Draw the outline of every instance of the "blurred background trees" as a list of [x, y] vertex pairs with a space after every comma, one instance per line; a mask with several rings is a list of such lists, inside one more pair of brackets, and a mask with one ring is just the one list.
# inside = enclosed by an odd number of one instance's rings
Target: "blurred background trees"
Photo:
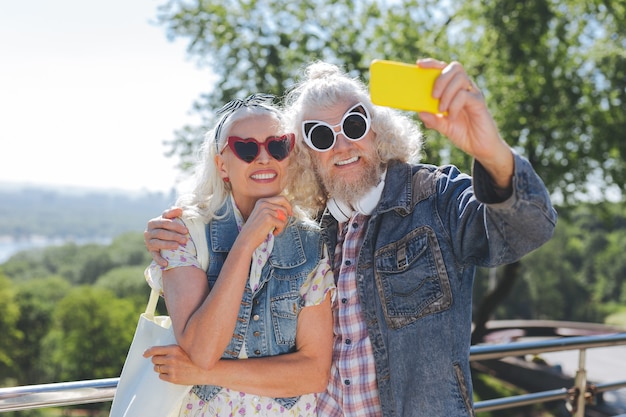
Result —
[[[171, 155], [178, 156], [181, 170], [188, 169], [194, 152], [213, 121], [214, 111], [227, 101], [256, 92], [272, 93], [280, 97], [297, 82], [304, 66], [313, 60], [324, 60], [341, 65], [352, 75], [367, 82], [369, 63], [376, 58], [412, 63], [419, 57], [432, 57], [446, 61], [459, 60], [479, 85], [506, 141], [532, 163], [560, 207], [561, 219], [569, 213], [567, 208], [583, 202], [621, 201], [626, 178], [624, 131], [626, 127], [626, 40], [626, 5], [620, 0], [530, 0], [521, 2], [409, 0], [386, 1], [374, 0], [323, 0], [294, 2], [286, 0], [199, 1], [170, 0], [159, 8], [159, 23], [165, 27], [170, 38], [188, 40], [188, 55], [216, 75], [217, 81], [212, 89], [201, 95], [193, 106], [203, 119], [201, 126], [182, 126], [171, 143]], [[484, 302], [477, 304], [475, 340], [480, 340], [484, 324], [515, 286], [523, 270], [517, 264], [500, 268]], [[423, 161], [436, 164], [453, 163], [468, 172], [471, 168], [470, 158], [455, 148], [436, 132], [427, 130]]]
[[0, 385], [21, 385], [115, 377], [119, 375], [134, 333], [140, 313], [144, 311], [149, 295], [149, 289], [142, 272], [152, 259], [144, 246], [142, 233], [130, 232], [118, 236], [108, 245], [89, 244], [85, 245], [68, 244], [25, 251], [16, 254], [0, 266], [0, 328], [3, 335], [0, 339]]
[[[29, 250], [14, 255], [0, 266], [0, 385], [26, 385], [53, 382], [115, 377], [119, 375], [140, 314], [145, 308], [150, 293], [142, 272], [150, 261], [140, 232], [121, 234], [108, 245], [68, 245]], [[583, 204], [569, 210], [559, 224], [555, 237], [542, 248], [528, 255], [519, 265], [519, 278], [513, 282], [511, 292], [495, 306], [488, 319], [542, 319], [602, 323], [626, 326], [626, 257], [622, 256], [626, 241], [626, 214], [619, 203]], [[476, 301], [483, 300], [493, 284], [492, 271], [480, 269], [475, 286]], [[111, 262], [98, 263], [102, 268], [92, 274], [82, 274], [93, 261], [95, 252]], [[166, 313], [161, 301], [160, 312]], [[61, 269], [57, 265], [73, 266]], [[76, 280], [77, 276], [89, 277]]]
[[[506, 140], [521, 153], [529, 158], [559, 202], [573, 204], [581, 200], [604, 200], [607, 190], [612, 189], [618, 199], [626, 181], [624, 165], [626, 115], [623, 109], [626, 99], [626, 6], [623, 1], [535, 0], [512, 2], [409, 0], [386, 1], [368, 0], [325, 0], [292, 2], [287, 0], [200, 1], [170, 0], [159, 8], [159, 23], [164, 26], [169, 37], [188, 39], [188, 55], [217, 76], [214, 87], [200, 96], [193, 107], [204, 119], [202, 126], [183, 126], [171, 143], [171, 153], [179, 158], [182, 170], [188, 167], [191, 155], [210, 126], [215, 110], [229, 100], [256, 92], [268, 92], [280, 96], [298, 80], [304, 65], [318, 59], [340, 64], [353, 75], [367, 81], [369, 63], [376, 58], [412, 62], [421, 57], [434, 57], [445, 61], [460, 60], [481, 88]], [[469, 160], [435, 133], [428, 131], [424, 159], [435, 164], [450, 162], [469, 169]]]
[[[206, 0], [168, 0], [154, 12], [169, 37], [187, 39], [189, 56], [217, 76], [217, 83], [199, 96], [192, 108], [203, 118], [200, 125], [182, 126], [170, 143], [171, 156], [178, 159], [181, 170], [189, 169], [193, 153], [213, 121], [214, 111], [227, 101], [256, 92], [270, 92], [280, 97], [297, 81], [306, 63], [319, 59], [342, 65], [350, 74], [367, 82], [369, 63], [375, 58], [411, 62], [420, 57], [434, 57], [446, 61], [459, 60], [480, 86], [507, 142], [531, 161], [553, 195], [560, 215], [554, 239], [513, 267], [479, 271], [475, 286], [476, 314], [482, 319], [541, 319], [601, 322], [624, 325], [626, 321], [626, 217], [623, 207], [626, 166], [624, 161], [626, 120], [626, 4], [623, 0], [530, 0], [522, 2], [439, 0], [302, 0], [226, 1]], [[140, 233], [120, 234], [111, 244], [67, 245], [19, 253], [0, 266], [0, 385], [18, 385], [119, 376], [140, 312], [144, 310], [149, 291], [141, 272], [150, 260]], [[427, 131], [423, 161], [437, 164], [452, 163], [469, 172], [472, 162], [435, 132]], [[93, 216], [93, 209], [86, 209], [79, 216], [63, 213], [75, 228], [94, 228], [88, 234], [98, 236], [101, 228], [110, 228], [114, 215]], [[35, 219], [16, 220], [21, 213], [5, 213], [0, 221], [8, 227], [31, 225]], [[501, 288], [497, 302], [481, 308], [480, 302]]]

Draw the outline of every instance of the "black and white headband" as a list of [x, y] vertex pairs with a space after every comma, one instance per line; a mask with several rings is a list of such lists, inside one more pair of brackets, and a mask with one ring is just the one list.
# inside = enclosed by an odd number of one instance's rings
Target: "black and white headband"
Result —
[[255, 93], [243, 99], [235, 99], [227, 103], [215, 113], [218, 115], [223, 115], [215, 130], [215, 143], [217, 153], [219, 153], [219, 143], [218, 143], [222, 128], [225, 122], [234, 112], [243, 107], [264, 107], [271, 111], [275, 111], [276, 110], [270, 107], [275, 97], [274, 95], [261, 93]]

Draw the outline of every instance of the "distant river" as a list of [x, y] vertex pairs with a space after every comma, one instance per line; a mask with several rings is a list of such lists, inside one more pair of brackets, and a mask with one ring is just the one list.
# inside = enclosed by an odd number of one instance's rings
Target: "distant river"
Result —
[[79, 245], [90, 243], [95, 243], [107, 245], [111, 243], [112, 238], [69, 238], [36, 236], [32, 236], [27, 239], [17, 239], [12, 236], [2, 235], [0, 238], [0, 264], [3, 263], [16, 253], [25, 250], [35, 248], [42, 248], [48, 246], [57, 246], [73, 242]]

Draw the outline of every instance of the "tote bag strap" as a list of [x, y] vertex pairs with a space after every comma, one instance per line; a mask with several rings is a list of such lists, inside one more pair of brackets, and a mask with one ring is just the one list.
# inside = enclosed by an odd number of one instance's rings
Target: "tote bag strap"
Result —
[[160, 295], [158, 290], [152, 288], [151, 291], [148, 303], [146, 307], [145, 314], [150, 320], [152, 320], [156, 311], [157, 304], [159, 300]]

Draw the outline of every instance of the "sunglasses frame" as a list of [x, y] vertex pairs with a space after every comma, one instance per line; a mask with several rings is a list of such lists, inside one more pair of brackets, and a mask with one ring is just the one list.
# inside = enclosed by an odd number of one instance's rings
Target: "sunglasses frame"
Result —
[[[371, 116], [366, 106], [361, 102], [359, 102], [348, 109], [344, 114], [340, 123], [333, 126], [326, 122], [318, 120], [304, 120], [302, 123], [302, 133], [305, 143], [312, 149], [319, 152], [326, 152], [331, 150], [335, 146], [338, 134], [343, 134], [346, 139], [355, 142], [364, 138], [371, 129]], [[365, 130], [362, 136], [353, 139], [346, 135], [344, 129], [345, 120], [352, 115], [358, 115], [362, 117], [365, 122]], [[333, 140], [331, 144], [328, 148], [324, 149], [319, 148], [313, 144], [309, 133], [311, 132], [319, 126], [325, 127], [329, 128], [333, 135]], [[342, 127], [339, 132], [334, 131], [336, 127]], [[361, 107], [366, 114], [356, 110]], [[307, 132], [307, 125], [311, 124], [314, 125], [308, 129], [308, 135]]]
[[[260, 142], [255, 138], [251, 137], [246, 139], [236, 136], [229, 136], [225, 145], [220, 154], [223, 153], [226, 147], [230, 148], [234, 155], [243, 162], [250, 163], [254, 162], [259, 156], [262, 148], [264, 147], [267, 153], [274, 159], [280, 162], [287, 158], [293, 150], [295, 143], [295, 135], [292, 133], [288, 133], [280, 136], [269, 136], [264, 142]], [[241, 156], [236, 149], [235, 146], [238, 142], [246, 144], [251, 143], [255, 143], [257, 147], [257, 151], [256, 154], [252, 160], [248, 161]], [[289, 148], [285, 156], [281, 159], [276, 158], [270, 151], [269, 148], [270, 143], [283, 141], [288, 139], [289, 143]]]

